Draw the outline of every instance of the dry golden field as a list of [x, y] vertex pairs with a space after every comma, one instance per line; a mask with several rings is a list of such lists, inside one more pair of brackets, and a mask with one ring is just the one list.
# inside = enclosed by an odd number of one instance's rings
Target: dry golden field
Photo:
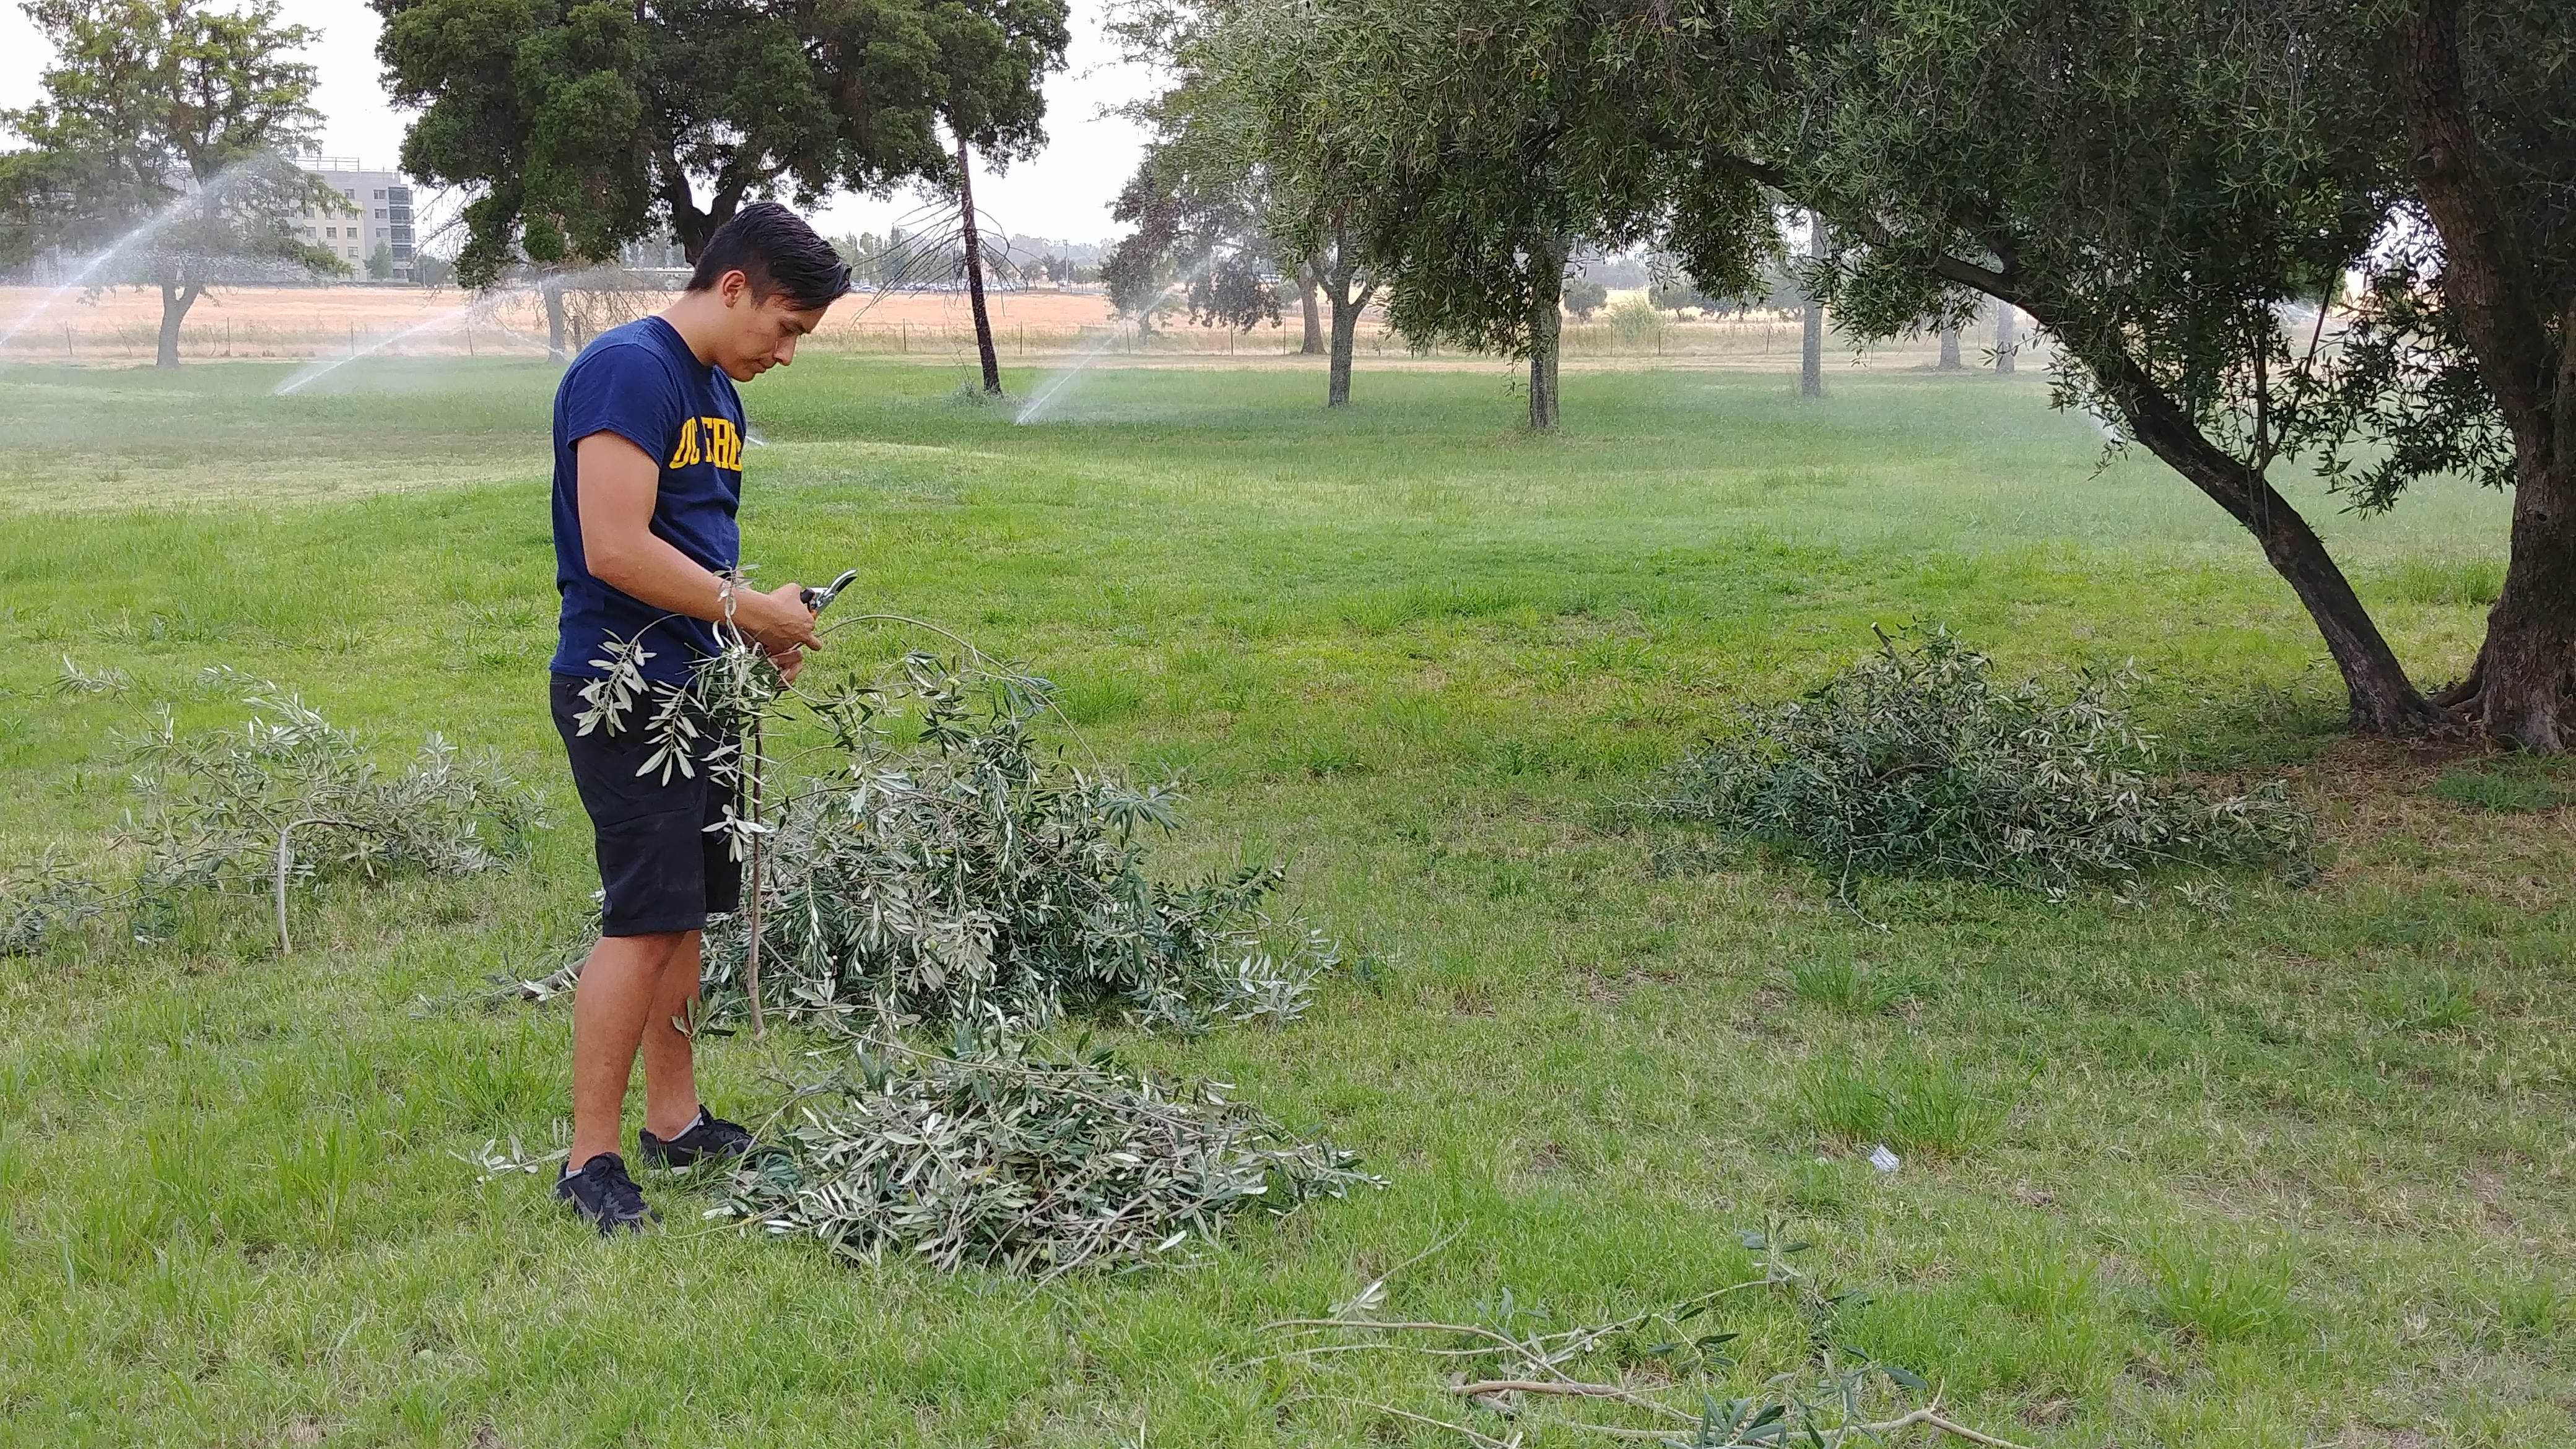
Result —
[[[532, 293], [483, 294], [403, 286], [234, 286], [216, 290], [196, 304], [182, 330], [182, 360], [329, 358], [357, 353], [392, 356], [542, 356], [547, 323], [541, 301]], [[1258, 362], [1294, 355], [1301, 338], [1293, 305], [1281, 322], [1245, 333], [1191, 326], [1174, 315], [1147, 337], [1117, 317], [1097, 289], [990, 293], [997, 345], [1006, 361], [1105, 352], [1142, 363]], [[151, 360], [161, 304], [157, 291], [122, 287], [87, 296], [75, 289], [0, 286], [0, 360], [117, 365]], [[1795, 317], [1762, 316], [1743, 320], [1663, 320], [1648, 328], [1613, 325], [1603, 315], [1565, 326], [1564, 354], [1577, 369], [1595, 360], [1660, 358], [1673, 365], [1794, 369], [1801, 335]], [[923, 292], [854, 297], [835, 307], [815, 343], [829, 351], [917, 357], [927, 364], [972, 363], [974, 336], [964, 294]], [[660, 292], [605, 289], [566, 294], [573, 342], [657, 307]], [[1360, 331], [1359, 352], [1369, 364], [1456, 366], [1471, 360], [1455, 354], [1416, 356], [1373, 309]], [[1928, 338], [1856, 352], [1836, 338], [1827, 367], [1929, 365], [1934, 354]], [[1982, 366], [1981, 337], [1966, 344], [1968, 366]]]

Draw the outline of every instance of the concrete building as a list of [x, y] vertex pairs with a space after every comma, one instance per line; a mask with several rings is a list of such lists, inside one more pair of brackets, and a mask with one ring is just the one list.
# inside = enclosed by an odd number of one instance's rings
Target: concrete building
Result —
[[391, 267], [384, 280], [408, 282], [414, 278], [413, 191], [407, 180], [397, 172], [367, 170], [354, 158], [315, 157], [305, 167], [343, 197], [342, 205], [309, 208], [290, 221], [302, 240], [332, 252], [351, 266], [358, 279], [370, 278], [369, 265], [381, 248]]

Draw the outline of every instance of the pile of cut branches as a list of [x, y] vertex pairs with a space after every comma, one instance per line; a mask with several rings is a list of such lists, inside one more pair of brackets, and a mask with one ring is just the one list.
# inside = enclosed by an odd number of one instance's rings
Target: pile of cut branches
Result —
[[[720, 782], [742, 786], [751, 805], [730, 827], [758, 888], [743, 912], [711, 925], [705, 947], [711, 1010], [728, 1012], [752, 987], [756, 939], [763, 1011], [894, 1027], [1029, 1032], [1073, 1012], [1122, 1007], [1149, 1024], [1195, 1030], [1228, 1022], [1293, 1020], [1342, 957], [1329, 936], [1265, 913], [1284, 876], [1266, 863], [1180, 885], [1149, 876], [1145, 834], [1174, 826], [1175, 787], [1130, 785], [1102, 766], [1075, 767], [1042, 744], [1036, 727], [1055, 708], [1052, 685], [1027, 675], [907, 654], [887, 679], [827, 692], [784, 691], [766, 667], [732, 647], [698, 674], [696, 702], [684, 709], [657, 698], [645, 724], [687, 744], [666, 721], [703, 720], [699, 755]], [[827, 742], [776, 761], [808, 776], [769, 800], [763, 729], [789, 701], [823, 726]]]
[[[1178, 1084], [1101, 1051], [1056, 1057], [1031, 1048], [1032, 1037], [1070, 1012], [1120, 1009], [1149, 1026], [1194, 1029], [1299, 1016], [1341, 954], [1328, 935], [1264, 913], [1283, 876], [1265, 864], [1177, 886], [1149, 875], [1145, 833], [1173, 826], [1174, 789], [1131, 785], [1095, 761], [1078, 768], [1040, 742], [1039, 724], [1057, 708], [1047, 682], [994, 665], [959, 640], [975, 668], [914, 652], [877, 682], [834, 689], [792, 688], [726, 625], [723, 648], [683, 685], [646, 680], [631, 644], [609, 643], [606, 676], [588, 689], [585, 728], [642, 728], [654, 767], [706, 770], [742, 803], [720, 826], [749, 870], [744, 911], [711, 923], [705, 942], [710, 1023], [746, 1006], [755, 1027], [775, 1012], [852, 1043], [845, 1064], [796, 1090], [753, 1154], [723, 1180], [718, 1215], [783, 1236], [813, 1237], [850, 1259], [910, 1256], [948, 1270], [981, 1266], [1042, 1276], [1172, 1261], [1250, 1209], [1277, 1213], [1375, 1181], [1328, 1141], [1295, 1136], [1215, 1083]], [[933, 1052], [903, 1039], [927, 1028], [953, 1042]], [[792, 725], [820, 744], [771, 752]], [[535, 996], [560, 988], [561, 979], [524, 985]]]
[[1856, 876], [1881, 873], [1964, 876], [2062, 896], [2086, 881], [2129, 881], [2162, 866], [2307, 868], [2310, 827], [2278, 781], [2246, 794], [2214, 797], [2158, 774], [2154, 737], [2134, 724], [2117, 700], [2137, 682], [2133, 672], [2084, 679], [2063, 699], [2034, 682], [1999, 684], [1987, 659], [1938, 626], [1902, 644], [1881, 634], [1881, 651], [1798, 700], [1749, 712], [1740, 732], [1684, 758], [1652, 804], [1660, 813], [1789, 850], [1838, 873], [1845, 900]]
[[109, 909], [109, 894], [94, 878], [49, 852], [34, 864], [0, 878], [0, 955], [32, 955], [60, 941]]
[[293, 694], [270, 690], [243, 698], [256, 711], [241, 728], [182, 735], [167, 712], [130, 753], [145, 809], [126, 834], [146, 850], [146, 880], [159, 889], [267, 881], [283, 859], [299, 880], [343, 872], [374, 880], [404, 869], [462, 877], [525, 855], [540, 814], [538, 798], [487, 763], [469, 760], [433, 731], [408, 767], [394, 774], [377, 766], [354, 733], [336, 727]]
[[379, 882], [400, 873], [470, 876], [526, 855], [542, 816], [539, 798], [486, 761], [466, 757], [433, 732], [406, 769], [381, 769], [356, 734], [336, 727], [292, 693], [218, 669], [204, 676], [211, 687], [250, 684], [241, 701], [254, 711], [241, 728], [183, 733], [165, 706], [146, 735], [125, 752], [139, 800], [111, 843], [137, 858], [130, 881], [115, 888], [49, 858], [9, 882], [0, 948], [31, 952], [64, 938], [82, 922], [120, 903], [133, 910], [163, 907], [200, 890], [260, 889], [273, 899], [282, 950], [290, 947], [287, 910], [291, 886], [338, 876]]
[[1308, 1201], [1376, 1182], [1326, 1139], [1299, 1140], [1261, 1113], [1229, 1099], [1225, 1083], [1178, 1084], [1121, 1064], [1105, 1050], [1057, 1060], [964, 1036], [949, 1053], [928, 1053], [890, 1039], [857, 1045], [848, 1066], [796, 1092], [785, 1127], [762, 1135], [775, 1149], [750, 1156], [724, 1184], [724, 1203], [715, 1210], [778, 1234], [816, 1237], [844, 1256], [869, 1261], [910, 1254], [947, 1271], [976, 1265], [1053, 1277], [1085, 1267], [1137, 1266], [1187, 1255], [1193, 1243], [1214, 1242], [1227, 1218], [1255, 1208], [1282, 1215]]

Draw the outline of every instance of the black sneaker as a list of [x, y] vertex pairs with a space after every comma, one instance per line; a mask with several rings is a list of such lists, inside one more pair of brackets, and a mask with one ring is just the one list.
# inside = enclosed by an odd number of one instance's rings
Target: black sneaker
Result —
[[578, 1172], [565, 1172], [557, 1178], [556, 1195], [571, 1204], [579, 1215], [596, 1226], [604, 1237], [620, 1231], [642, 1232], [648, 1223], [659, 1221], [659, 1217], [646, 1203], [617, 1153], [601, 1153], [590, 1158]]
[[715, 1117], [701, 1104], [694, 1120], [683, 1131], [667, 1141], [639, 1128], [639, 1157], [648, 1164], [667, 1168], [685, 1168], [705, 1159], [741, 1157], [752, 1147], [753, 1135], [742, 1125]]

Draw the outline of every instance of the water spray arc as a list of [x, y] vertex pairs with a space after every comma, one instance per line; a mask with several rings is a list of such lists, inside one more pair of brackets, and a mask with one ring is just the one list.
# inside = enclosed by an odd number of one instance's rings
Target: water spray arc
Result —
[[481, 297], [468, 304], [448, 310], [340, 356], [310, 361], [272, 389], [272, 396], [288, 396], [343, 367], [410, 339], [474, 320], [489, 320], [488, 315], [519, 288], [508, 293]]
[[346, 366], [407, 341], [463, 325], [487, 328], [534, 347], [550, 347], [548, 343], [512, 327], [500, 314], [513, 301], [540, 295], [548, 285], [573, 292], [617, 283], [617, 290], [635, 290], [632, 277], [616, 268], [599, 268], [549, 279], [543, 283], [519, 283], [487, 290], [462, 306], [452, 308], [344, 354], [312, 360], [271, 389], [274, 396], [289, 396]]
[[88, 289], [102, 269], [132, 253], [192, 209], [216, 202], [251, 168], [247, 165], [224, 172], [196, 192], [182, 194], [83, 262], [70, 278], [47, 293], [33, 308], [0, 332], [0, 360], [4, 360], [9, 345], [69, 294]]
[[[1043, 421], [1057, 398], [1118, 341], [1119, 334], [1113, 327], [1096, 343], [1081, 354], [1070, 364], [1049, 377], [1015, 415], [1014, 425], [1027, 425]], [[1148, 318], [1164, 310], [1175, 294], [1192, 285], [1215, 263], [1213, 257], [1201, 260], [1169, 283], [1142, 315]]]
[[1114, 328], [1072, 362], [1049, 377], [1018, 411], [1014, 418], [1015, 425], [1029, 425], [1043, 420], [1057, 397], [1095, 361], [1109, 350], [1118, 340], [1118, 334]]

